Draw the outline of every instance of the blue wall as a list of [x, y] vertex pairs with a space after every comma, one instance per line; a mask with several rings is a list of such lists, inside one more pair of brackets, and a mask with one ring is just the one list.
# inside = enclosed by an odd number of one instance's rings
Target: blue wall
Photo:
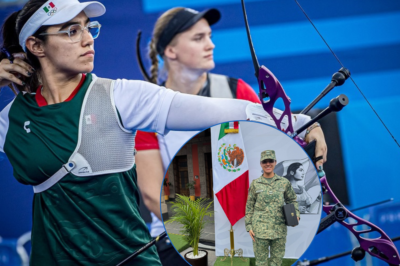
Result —
[[[344, 65], [352, 72], [353, 78], [393, 133], [396, 138], [400, 140], [400, 127], [397, 113], [400, 100], [398, 81], [400, 77], [400, 1], [386, 0], [360, 0], [356, 1], [340, 0], [302, 0], [300, 2]], [[139, 29], [143, 30], [142, 51], [146, 49], [155, 20], [166, 9], [176, 6], [186, 6], [201, 10], [211, 7], [217, 7], [222, 13], [222, 20], [213, 27], [213, 39], [216, 45], [215, 54], [216, 68], [214, 72], [242, 78], [257, 90], [241, 11], [240, 0], [135, 0], [103, 1], [108, 9], [106, 15], [98, 19], [103, 26], [101, 34], [96, 43], [95, 73], [100, 76], [116, 78], [141, 79], [134, 54], [135, 36]], [[246, 0], [247, 11], [255, 46], [259, 61], [273, 71], [291, 98], [293, 109], [303, 109], [330, 81], [330, 76], [341, 67], [324, 44], [293, 0]], [[348, 189], [352, 208], [394, 197], [390, 210], [396, 216], [400, 211], [400, 201], [398, 169], [400, 151], [352, 82], [348, 80], [346, 84], [333, 90], [317, 107], [324, 108], [331, 98], [343, 93], [349, 97], [350, 103], [339, 115], [339, 123]], [[0, 165], [0, 236], [15, 237], [28, 230], [31, 224], [31, 189], [15, 183], [7, 160], [1, 160]], [[352, 249], [350, 236], [337, 225], [318, 236], [305, 255], [309, 260]], [[392, 237], [400, 235], [399, 221], [382, 222], [383, 210], [376, 207], [359, 214], [379, 223]], [[0, 95], [0, 109], [11, 99], [12, 95], [5, 88]], [[349, 257], [325, 265], [352, 265]], [[4, 17], [17, 7], [0, 8], [0, 19]], [[327, 180], [334, 183], [335, 176], [329, 176]], [[379, 264], [374, 259], [370, 263]]]

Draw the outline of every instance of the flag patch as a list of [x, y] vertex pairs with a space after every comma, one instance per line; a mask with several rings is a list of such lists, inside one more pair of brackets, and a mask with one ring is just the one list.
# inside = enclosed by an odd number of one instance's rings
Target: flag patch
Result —
[[43, 7], [43, 9], [46, 13], [48, 16], [52, 16], [53, 14], [57, 12], [57, 9], [53, 2], [50, 2], [49, 4]]

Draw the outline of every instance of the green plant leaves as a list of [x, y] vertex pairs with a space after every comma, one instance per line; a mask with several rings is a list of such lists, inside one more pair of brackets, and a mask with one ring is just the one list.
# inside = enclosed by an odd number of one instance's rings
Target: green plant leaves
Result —
[[212, 216], [214, 212], [209, 210], [213, 202], [214, 201], [209, 202], [208, 199], [202, 199], [200, 198], [192, 202], [189, 197], [177, 194], [177, 198], [176, 202], [172, 203], [172, 210], [174, 211], [174, 215], [170, 219], [164, 222], [167, 223], [177, 222], [182, 225], [181, 234], [183, 234], [186, 241], [188, 241], [191, 247], [193, 247], [193, 252], [195, 256], [198, 255], [198, 246], [200, 237], [205, 225], [207, 224], [207, 221], [203, 221], [205, 216]]

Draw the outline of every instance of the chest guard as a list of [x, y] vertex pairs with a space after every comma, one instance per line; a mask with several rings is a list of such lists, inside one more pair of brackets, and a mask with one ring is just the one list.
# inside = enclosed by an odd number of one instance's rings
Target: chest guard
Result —
[[136, 131], [132, 132], [123, 128], [119, 119], [117, 111], [115, 106], [113, 93], [114, 81], [108, 79], [98, 78], [93, 74], [93, 80], [86, 93], [82, 106], [79, 123], [79, 129], [77, 146], [66, 164], [46, 181], [33, 187], [34, 193], [39, 193], [48, 189], [59, 181], [70, 172], [76, 176], [91, 176], [129, 171], [134, 166], [135, 160], [135, 139]]
[[223, 75], [209, 73], [210, 87], [210, 96], [213, 98], [234, 98], [228, 81], [228, 77]]
[[[159, 144], [161, 156], [162, 157], [164, 169], [168, 169], [168, 166], [172, 160], [175, 155], [184, 144], [186, 142], [200, 131], [171, 131], [165, 136], [157, 134]], [[210, 98], [234, 98], [228, 81], [228, 77], [223, 75], [208, 73], [210, 88]]]

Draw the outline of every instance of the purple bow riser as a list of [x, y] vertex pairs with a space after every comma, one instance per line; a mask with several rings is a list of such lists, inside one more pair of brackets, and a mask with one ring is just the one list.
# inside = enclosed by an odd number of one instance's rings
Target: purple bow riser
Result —
[[[259, 96], [262, 105], [264, 109], [272, 118], [276, 124], [277, 128], [290, 135], [292, 135], [294, 131], [293, 130], [290, 105], [291, 101], [289, 97], [286, 94], [282, 86], [278, 80], [270, 70], [264, 66], [260, 66], [258, 74], [259, 92]], [[273, 111], [274, 106], [276, 102], [280, 97], [283, 100], [285, 109], [280, 117], [276, 117]], [[281, 123], [286, 116], [288, 120], [288, 124], [286, 128], [283, 127]], [[266, 100], [262, 99], [269, 98]]]
[[[361, 248], [366, 251], [372, 256], [376, 257], [388, 263], [395, 265], [400, 265], [400, 259], [399, 254], [394, 244], [391, 239], [387, 236], [385, 232], [375, 225], [355, 215], [348, 210], [343, 206], [347, 213], [347, 217], [353, 218], [357, 223], [351, 224], [348, 223], [344, 220], [338, 222], [344, 226], [353, 233], [359, 242]], [[332, 191], [328, 184], [325, 176], [320, 179], [325, 194], [329, 195], [335, 204], [340, 203], [338, 199]], [[380, 237], [375, 239], [369, 239], [361, 236], [361, 234], [371, 233], [369, 232], [378, 232], [380, 235]], [[328, 214], [329, 214], [332, 209], [335, 205], [323, 205], [323, 211]], [[358, 227], [361, 225], [365, 225], [371, 229], [361, 230], [357, 231], [354, 227]]]

